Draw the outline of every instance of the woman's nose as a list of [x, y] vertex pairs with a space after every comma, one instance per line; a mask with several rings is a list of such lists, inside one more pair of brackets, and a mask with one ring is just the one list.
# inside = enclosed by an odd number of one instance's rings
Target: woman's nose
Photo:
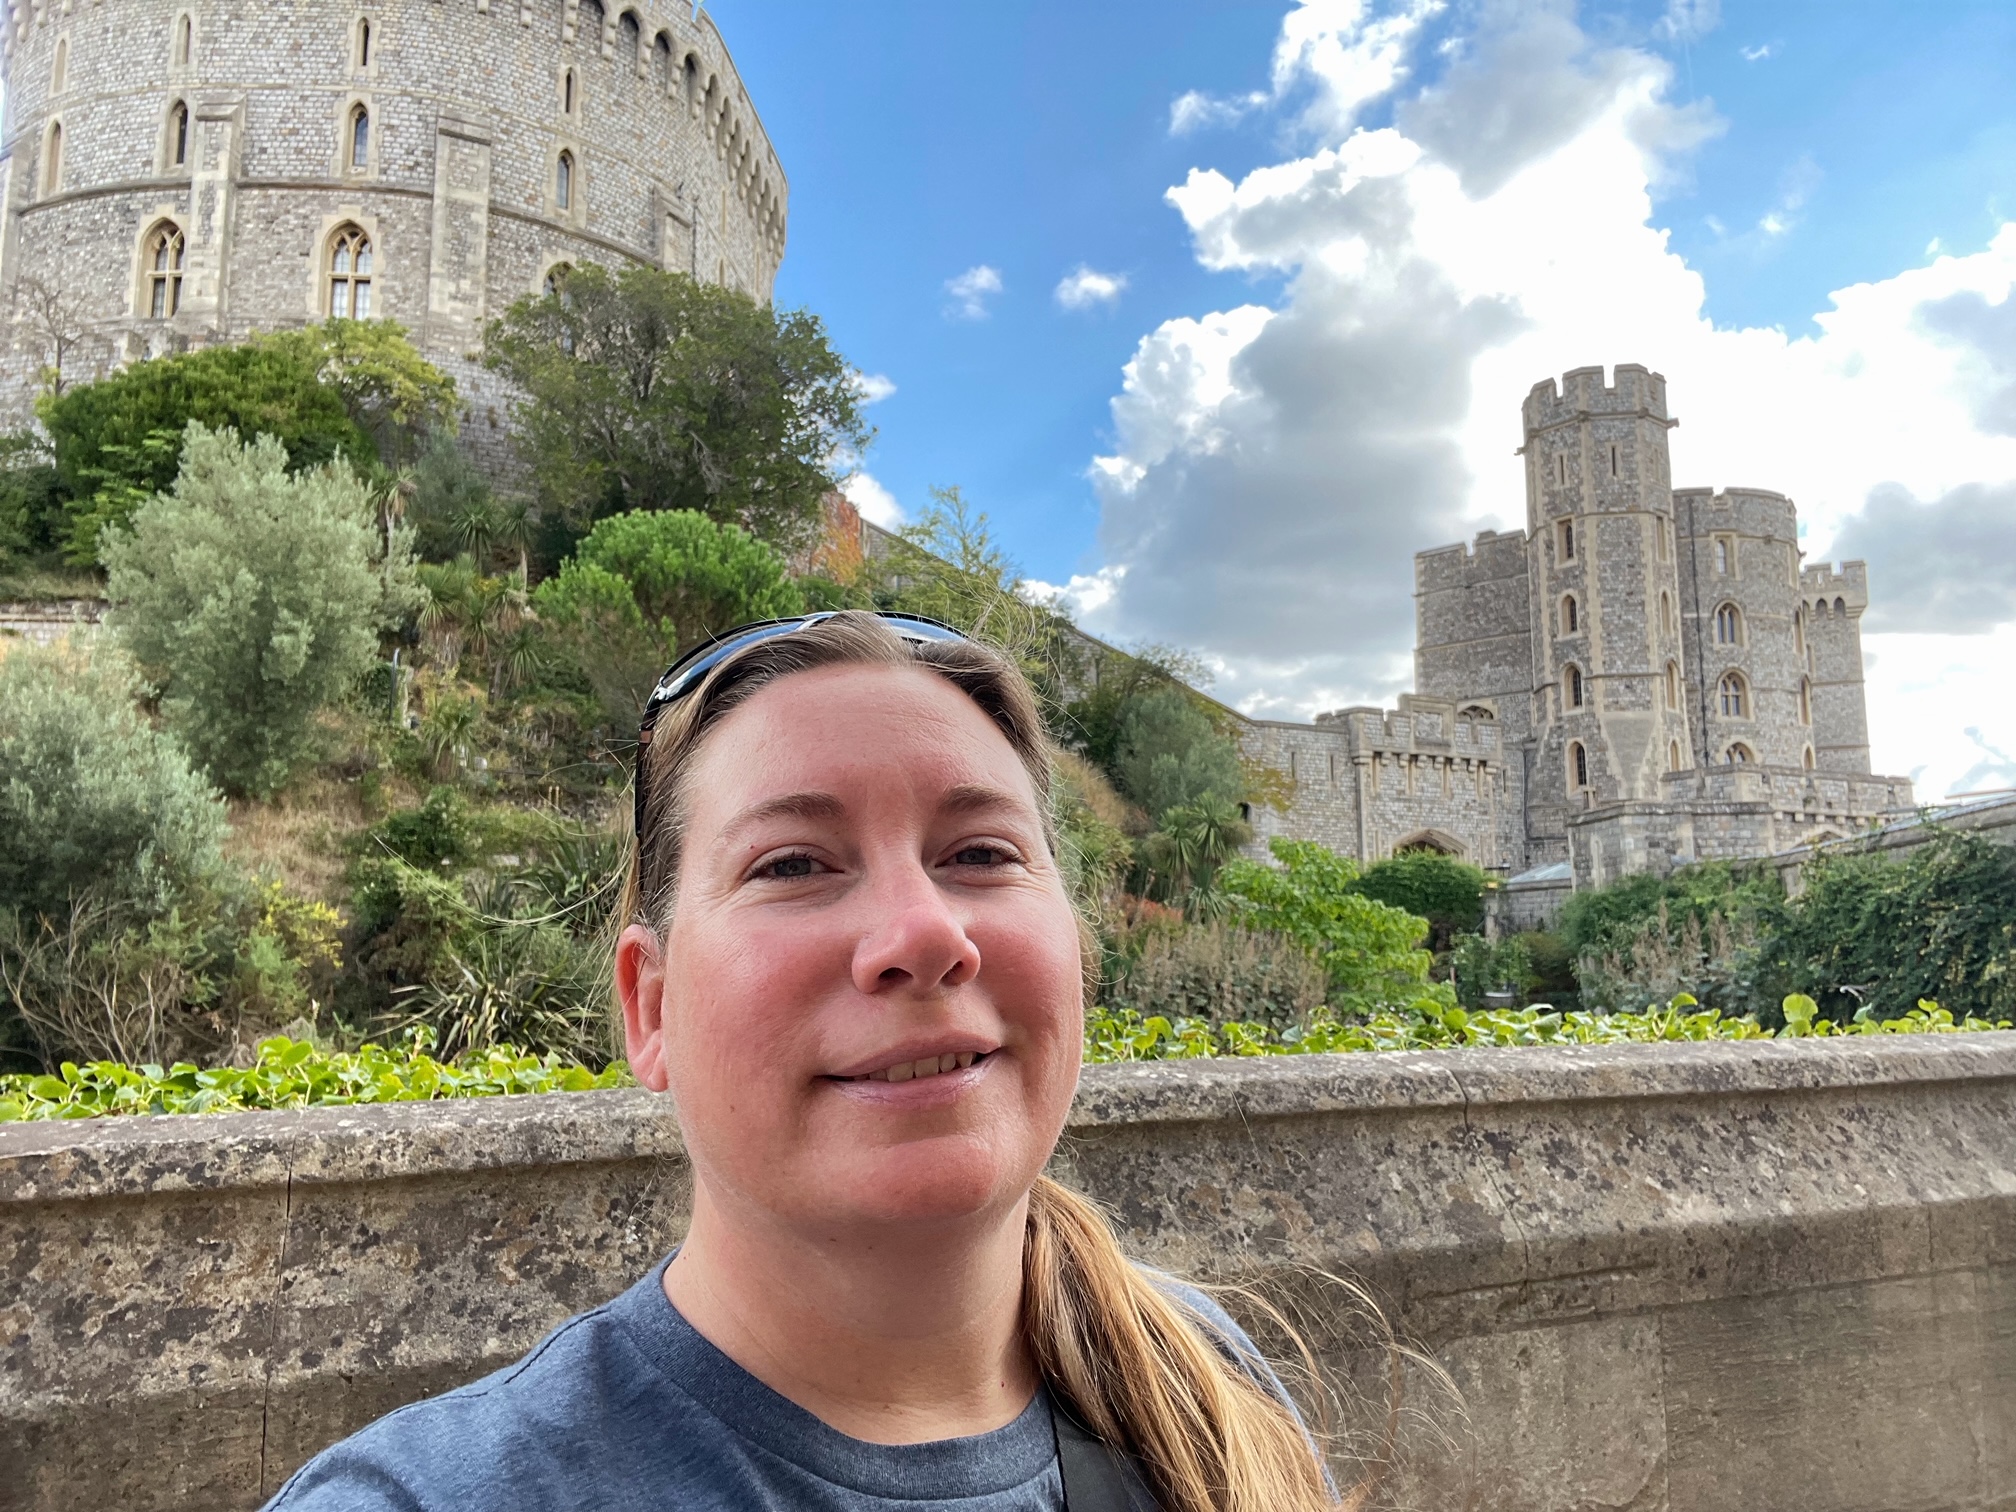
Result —
[[971, 981], [980, 970], [980, 953], [944, 894], [921, 864], [911, 863], [880, 879], [869, 895], [873, 915], [856, 948], [853, 961], [854, 985], [865, 994], [884, 994], [905, 989], [931, 991], [955, 987]]

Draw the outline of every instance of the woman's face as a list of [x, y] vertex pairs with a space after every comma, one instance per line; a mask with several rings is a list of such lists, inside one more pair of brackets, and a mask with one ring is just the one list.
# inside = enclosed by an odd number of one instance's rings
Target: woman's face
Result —
[[1036, 794], [1018, 758], [992, 721], [960, 690], [922, 668], [846, 666], [789, 675], [759, 692], [713, 727], [688, 771], [685, 861], [660, 972], [650, 969], [649, 933], [633, 926], [621, 961], [632, 1066], [644, 1084], [673, 1092], [695, 1171], [717, 1200], [806, 1231], [967, 1218], [1020, 1200], [1058, 1138], [1078, 1076], [1082, 1039], [1081, 962], [1076, 920], [1045, 840]]

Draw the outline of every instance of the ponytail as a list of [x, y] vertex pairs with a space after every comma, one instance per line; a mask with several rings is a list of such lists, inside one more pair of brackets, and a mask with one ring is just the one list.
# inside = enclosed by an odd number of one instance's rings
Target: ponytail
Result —
[[1025, 1240], [1023, 1299], [1027, 1339], [1042, 1375], [1062, 1404], [1109, 1446], [1133, 1456], [1162, 1512], [1334, 1512], [1361, 1507], [1369, 1488], [1340, 1499], [1328, 1480], [1310, 1436], [1289, 1406], [1209, 1340], [1205, 1324], [1125, 1257], [1106, 1218], [1090, 1200], [1043, 1176], [1031, 1191]]

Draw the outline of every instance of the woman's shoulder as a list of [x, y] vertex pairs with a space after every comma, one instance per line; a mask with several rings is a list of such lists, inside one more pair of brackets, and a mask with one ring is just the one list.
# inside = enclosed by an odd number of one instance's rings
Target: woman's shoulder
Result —
[[295, 1474], [268, 1505], [268, 1512], [420, 1512], [440, 1508], [627, 1508], [625, 1486], [638, 1486], [629, 1458], [666, 1451], [697, 1435], [680, 1433], [680, 1419], [700, 1412], [665, 1376], [632, 1325], [639, 1288], [658, 1285], [656, 1273], [609, 1304], [566, 1320], [519, 1361], [465, 1386], [403, 1406], [322, 1453]]

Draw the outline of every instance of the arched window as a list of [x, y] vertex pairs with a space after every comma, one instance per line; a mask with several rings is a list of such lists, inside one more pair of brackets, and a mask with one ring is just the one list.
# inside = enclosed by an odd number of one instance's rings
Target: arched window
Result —
[[618, 57], [634, 72], [642, 62], [641, 24], [635, 12], [625, 11], [620, 18], [618, 32]]
[[178, 66], [187, 66], [192, 62], [193, 50], [193, 19], [185, 13], [177, 18], [173, 51], [173, 61]]
[[1834, 603], [1834, 613], [1838, 616], [1846, 615], [1845, 599], [1837, 597]]
[[1575, 708], [1583, 707], [1585, 699], [1585, 692], [1583, 675], [1578, 667], [1569, 663], [1564, 674], [1564, 697], [1568, 707]]
[[1669, 741], [1669, 771], [1676, 772], [1684, 770], [1681, 748], [1677, 740]]
[[577, 36], [599, 49], [606, 23], [605, 10], [598, 0], [581, 0], [578, 13]]
[[144, 267], [147, 284], [147, 309], [150, 318], [161, 319], [172, 317], [178, 312], [184, 269], [185, 241], [181, 228], [172, 222], [164, 221], [149, 234], [143, 246]]
[[575, 69], [570, 66], [564, 70], [562, 79], [561, 100], [563, 114], [571, 116], [577, 112], [577, 77]]
[[51, 83], [51, 94], [60, 93], [66, 88], [69, 56], [69, 44], [68, 37], [58, 39], [52, 66]]
[[547, 271], [542, 282], [542, 293], [549, 298], [562, 295], [566, 278], [573, 271], [571, 263], [559, 262], [552, 265]]
[[332, 235], [329, 247], [329, 291], [326, 313], [332, 318], [370, 318], [372, 299], [373, 253], [371, 242], [363, 229], [353, 224], [344, 224]]
[[1810, 725], [1812, 721], [1811, 690], [1810, 679], [1802, 678], [1799, 687], [1799, 717], [1802, 724]]
[[1662, 634], [1670, 638], [1674, 632], [1674, 619], [1671, 595], [1662, 591], [1660, 599], [1660, 626]]
[[347, 143], [347, 169], [352, 172], [363, 172], [368, 169], [370, 158], [370, 121], [368, 108], [362, 104], [355, 105], [350, 113]]
[[1667, 708], [1676, 710], [1680, 707], [1682, 687], [1681, 674], [1677, 662], [1669, 661], [1666, 666], [1664, 680], [1664, 690], [1665, 704]]
[[556, 208], [565, 211], [572, 209], [573, 199], [574, 160], [571, 152], [563, 151], [558, 156], [555, 170], [554, 195]]
[[51, 122], [46, 135], [43, 168], [43, 192], [55, 193], [61, 187], [63, 141], [63, 129], [60, 122]]
[[372, 61], [373, 31], [372, 22], [367, 16], [358, 20], [356, 36], [356, 68], [361, 69], [368, 69]]
[[1573, 594], [1563, 596], [1560, 605], [1559, 617], [1560, 633], [1564, 635], [1574, 635], [1580, 631], [1578, 601]]
[[685, 102], [691, 110], [697, 108], [701, 97], [698, 60], [694, 54], [688, 54], [683, 63], [683, 86]]
[[1794, 622], [1795, 653], [1802, 657], [1806, 654], [1805, 613], [1803, 606], [1795, 611]]
[[1802, 765], [1805, 770], [1812, 771], [1816, 769], [1816, 760], [1813, 748], [1809, 745], [1802, 751]]
[[1719, 687], [1720, 710], [1722, 715], [1729, 718], [1748, 718], [1747, 685], [1740, 674], [1731, 671], [1722, 678]]
[[1727, 756], [1728, 762], [1733, 765], [1745, 765], [1754, 763], [1754, 755], [1747, 746], [1740, 742], [1731, 745], [1728, 749]]
[[673, 87], [674, 75], [671, 40], [669, 34], [661, 31], [653, 41], [653, 78], [660, 92], [669, 96]]
[[188, 158], [190, 116], [186, 103], [178, 100], [170, 108], [166, 123], [163, 158], [166, 166], [172, 169], [187, 166]]
[[1580, 741], [1569, 743], [1567, 754], [1571, 791], [1582, 791], [1589, 787], [1589, 769], [1586, 749]]
[[1824, 598], [1817, 601], [1814, 605], [1814, 613], [1816, 618], [1823, 618], [1827, 616], [1828, 612], [1828, 606], [1827, 602]]
[[1717, 644], [1730, 645], [1741, 644], [1741, 623], [1740, 610], [1732, 603], [1723, 603], [1714, 612], [1714, 639]]
[[1481, 721], [1495, 722], [1495, 713], [1487, 707], [1480, 705], [1471, 705], [1459, 710], [1459, 718], [1463, 718]]
[[1714, 542], [1715, 571], [1721, 575], [1727, 575], [1731, 572], [1732, 556], [1730, 544], [1727, 538], [1717, 537]]

